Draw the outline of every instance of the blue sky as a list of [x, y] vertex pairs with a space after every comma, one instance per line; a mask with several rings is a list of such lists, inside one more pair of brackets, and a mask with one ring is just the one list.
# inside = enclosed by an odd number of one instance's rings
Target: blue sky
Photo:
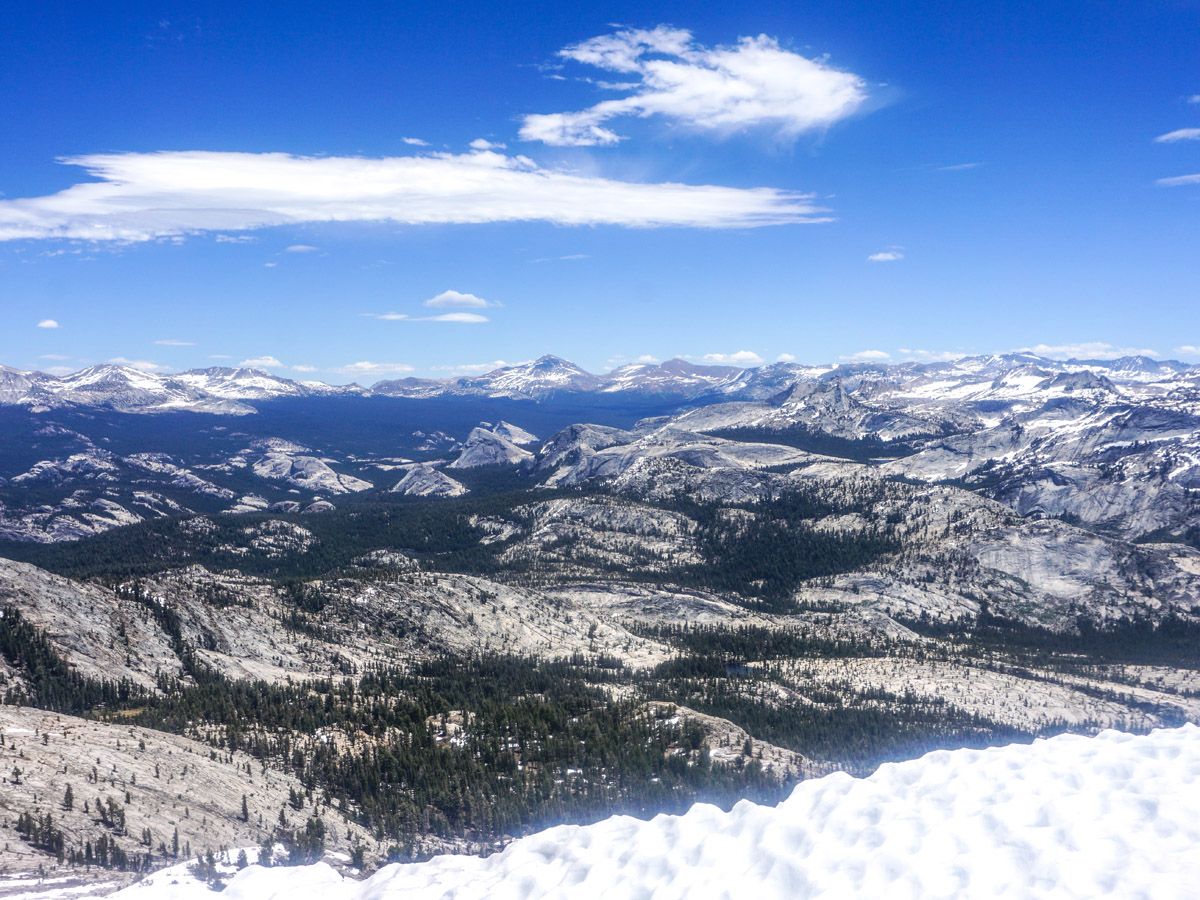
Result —
[[517, 14], [501, 4], [290, 4], [285, 14], [265, 4], [25, 3], [7, 9], [0, 47], [0, 362], [52, 372], [117, 358], [164, 370], [257, 360], [282, 375], [368, 382], [401, 374], [450, 375], [556, 352], [598, 372], [640, 357], [744, 361], [928, 358], [1044, 346], [1047, 353], [1101, 355], [1137, 350], [1200, 360], [1200, 87], [1200, 2], [1038, 3], [740, 3], [715, 12], [701, 4], [523, 5]]

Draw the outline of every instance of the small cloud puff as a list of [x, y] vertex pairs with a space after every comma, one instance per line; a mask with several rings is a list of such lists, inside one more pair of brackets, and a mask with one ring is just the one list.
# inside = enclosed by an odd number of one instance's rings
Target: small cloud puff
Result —
[[894, 262], [904, 259], [904, 255], [902, 251], [898, 249], [893, 249], [870, 254], [867, 258], [868, 262], [877, 263]]
[[730, 353], [709, 353], [700, 357], [701, 361], [708, 364], [747, 367], [759, 366], [763, 364], [764, 360], [758, 353], [747, 350], [740, 350]]
[[238, 364], [240, 368], [271, 369], [274, 368], [286, 368], [285, 364], [275, 357], [271, 355], [264, 355], [262, 356], [254, 357], [243, 360]]
[[867, 349], [852, 354], [840, 356], [840, 360], [848, 362], [883, 362], [891, 359], [891, 355], [887, 352], [875, 349]]
[[54, 319], [47, 318], [39, 321], [36, 326], [37, 328], [44, 329], [57, 329], [61, 327], [58, 321]]
[[410, 373], [415, 371], [414, 367], [406, 363], [359, 361], [341, 367], [335, 371], [348, 375], [381, 375]]
[[418, 318], [416, 321], [425, 321], [451, 323], [466, 324], [476, 324], [485, 323], [489, 321], [488, 317], [476, 313], [464, 312], [452, 312], [431, 316]]
[[156, 372], [161, 370], [166, 367], [151, 361], [131, 359], [124, 357], [116, 357], [107, 361], [113, 364], [120, 365], [146, 372]]
[[446, 290], [422, 302], [423, 306], [433, 308], [447, 308], [451, 307], [474, 308], [486, 308], [499, 306], [500, 304], [486, 299], [472, 293], [462, 292], [454, 290]]

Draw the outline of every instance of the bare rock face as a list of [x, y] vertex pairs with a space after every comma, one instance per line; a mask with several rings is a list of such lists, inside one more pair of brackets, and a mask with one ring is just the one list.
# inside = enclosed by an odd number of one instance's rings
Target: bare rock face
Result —
[[518, 426], [503, 420], [490, 427], [491, 432], [519, 446], [526, 446], [534, 444], [539, 440], [537, 436]]
[[416, 464], [409, 468], [405, 475], [389, 491], [409, 496], [430, 497], [456, 497], [468, 493], [469, 488], [432, 466], [425, 464]]
[[124, 678], [144, 687], [154, 687], [157, 674], [180, 675], [183, 668], [171, 645], [171, 641], [145, 607], [103, 588], [67, 579], [26, 564], [0, 558], [0, 609], [13, 608], [30, 624], [42, 630], [55, 648], [76, 671], [93, 679], [114, 681]]
[[[93, 868], [60, 866], [54, 856], [32, 848], [14, 830], [20, 814], [49, 815], [63, 834], [67, 850], [82, 850], [104, 833], [133, 858], [149, 852], [156, 866], [223, 848], [255, 846], [274, 829], [281, 809], [301, 827], [314, 812], [325, 822], [328, 849], [346, 854], [356, 842], [369, 843], [370, 834], [318, 799], [298, 811], [288, 804], [291, 796], [306, 793], [297, 779], [241, 752], [215, 751], [207, 744], [147, 728], [98, 722], [26, 707], [0, 706], [0, 870], [34, 872], [40, 865], [50, 877], [80, 882], [79, 891], [91, 894], [83, 885], [94, 880], [108, 887], [132, 880], [133, 875]], [[118, 817], [113, 828], [100, 823], [100, 810], [111, 806]]]
[[533, 453], [520, 447], [505, 437], [481, 427], [477, 427], [471, 431], [463, 450], [447, 468], [462, 469], [496, 465], [518, 465], [533, 460]]
[[253, 473], [263, 478], [283, 481], [305, 490], [334, 494], [350, 493], [369, 489], [374, 486], [365, 480], [336, 472], [324, 460], [311, 456], [295, 455], [285, 452], [273, 451], [265, 454], [251, 466]]

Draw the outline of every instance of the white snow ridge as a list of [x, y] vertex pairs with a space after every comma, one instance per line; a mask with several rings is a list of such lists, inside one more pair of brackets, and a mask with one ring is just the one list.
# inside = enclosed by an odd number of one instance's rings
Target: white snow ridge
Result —
[[[862, 780], [840, 773], [802, 783], [775, 809], [742, 801], [728, 813], [700, 804], [681, 816], [660, 816], [648, 822], [619, 816], [586, 827], [560, 826], [517, 841], [491, 858], [443, 856], [421, 864], [387, 866], [365, 881], [346, 880], [325, 864], [290, 869], [249, 867], [231, 880], [223, 895], [230, 900], [384, 900], [388, 898], [479, 900], [626, 898], [889, 898], [1033, 897], [1196, 898], [1200, 892], [1200, 728], [1190, 725], [1138, 736], [1108, 730], [1095, 737], [1065, 736], [980, 751], [939, 751], [913, 761], [886, 765]], [[199, 900], [213, 895], [180, 866], [157, 874], [117, 895], [128, 900]]]

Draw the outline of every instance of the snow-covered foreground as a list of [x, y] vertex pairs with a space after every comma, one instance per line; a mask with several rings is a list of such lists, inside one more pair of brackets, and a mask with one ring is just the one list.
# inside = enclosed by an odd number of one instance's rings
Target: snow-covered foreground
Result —
[[[327, 865], [270, 869], [251, 866], [230, 881], [224, 896], [233, 900], [382, 900], [386, 898], [672, 898], [933, 897], [1152, 897], [1156, 900], [1200, 896], [1200, 728], [1191, 725], [1138, 737], [1111, 731], [1092, 738], [1068, 736], [981, 751], [940, 751], [909, 762], [886, 765], [865, 779], [839, 773], [801, 784], [775, 809], [742, 802], [729, 813], [701, 804], [682, 816], [661, 816], [647, 822], [620, 816], [586, 827], [561, 826], [521, 840], [488, 859], [446, 856], [421, 864], [387, 866], [366, 881], [345, 880]], [[128, 900], [196, 900], [214, 895], [179, 868], [159, 873], [117, 895]]]

